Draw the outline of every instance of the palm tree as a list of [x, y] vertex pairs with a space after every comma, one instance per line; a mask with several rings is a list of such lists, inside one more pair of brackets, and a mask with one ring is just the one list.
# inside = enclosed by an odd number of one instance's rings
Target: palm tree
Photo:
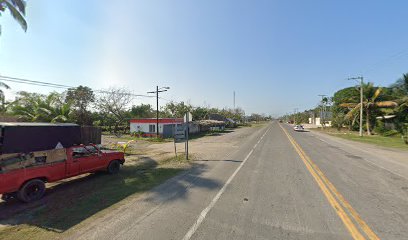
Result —
[[40, 121], [47, 121], [51, 112], [44, 103], [43, 96], [39, 94], [23, 92], [19, 92], [19, 97], [12, 104], [12, 112], [16, 115], [21, 119], [25, 121], [29, 121], [33, 122]]
[[[363, 86], [364, 93], [363, 100], [363, 107], [365, 111], [366, 117], [366, 123], [367, 135], [371, 135], [371, 125], [370, 123], [371, 115], [376, 109], [381, 108], [392, 108], [398, 106], [398, 103], [394, 101], [387, 101], [381, 99], [382, 92], [383, 88], [374, 87], [372, 83], [368, 83]], [[354, 102], [344, 103], [340, 104], [341, 107], [346, 107], [352, 109], [345, 115], [346, 119], [351, 120], [356, 119], [356, 115], [359, 114], [359, 110], [361, 105], [358, 101], [356, 96], [356, 98], [350, 100]]]
[[[25, 10], [26, 4], [25, 0], [0, 0], [0, 17], [2, 12], [3, 12], [7, 9], [9, 9], [10, 13], [14, 19], [18, 22], [25, 32], [27, 29], [27, 23], [24, 17], [25, 15]], [[1, 32], [1, 27], [0, 29], [0, 34]]]
[[408, 73], [404, 74], [403, 75], [403, 76], [397, 80], [394, 84], [390, 86], [393, 90], [396, 95], [402, 98], [406, 96], [408, 96]]
[[51, 114], [53, 118], [51, 120], [52, 123], [61, 122], [68, 122], [70, 118], [72, 108], [70, 107], [72, 106], [70, 102], [66, 103], [63, 103], [59, 105], [52, 108], [51, 110]]

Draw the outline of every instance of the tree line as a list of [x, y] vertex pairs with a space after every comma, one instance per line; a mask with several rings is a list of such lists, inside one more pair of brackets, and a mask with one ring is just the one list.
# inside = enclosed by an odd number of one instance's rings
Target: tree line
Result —
[[[367, 135], [371, 135], [374, 132], [378, 134], [391, 134], [385, 128], [383, 119], [377, 119], [377, 117], [389, 116], [394, 117], [392, 121], [396, 128], [390, 132], [406, 134], [408, 123], [408, 72], [387, 87], [376, 86], [373, 82], [363, 83], [363, 128]], [[328, 97], [323, 99], [319, 106], [313, 109], [308, 110], [296, 114], [292, 114], [284, 116], [285, 119], [295, 119], [297, 123], [307, 123], [310, 116], [314, 115], [319, 116], [323, 105], [327, 106], [328, 111], [332, 114], [325, 120], [330, 120], [332, 127], [340, 129], [345, 127], [351, 130], [359, 130], [360, 112], [360, 85], [341, 89], [334, 93], [332, 97]]]
[[[23, 91], [17, 92], [15, 99], [9, 102], [5, 101], [4, 93], [0, 90], [0, 99], [1, 101], [0, 112], [2, 116], [13, 116], [17, 121], [36, 122], [46, 122], [59, 123], [72, 122], [80, 125], [97, 126], [101, 126], [107, 131], [115, 132], [119, 131], [123, 131], [128, 128], [129, 120], [133, 118], [156, 118], [156, 109], [150, 104], [131, 105], [135, 97], [129, 90], [122, 88], [114, 88], [102, 91], [94, 91], [90, 88], [85, 86], [80, 86], [75, 88], [71, 88], [63, 92], [52, 92], [48, 94], [43, 94]], [[219, 114], [226, 118], [230, 118], [238, 122], [243, 122], [249, 120], [260, 121], [266, 119], [265, 115], [257, 114], [253, 114], [249, 117], [245, 117], [245, 111], [241, 108], [220, 108], [196, 106], [183, 102], [175, 102], [171, 101], [159, 108], [159, 117], [182, 118], [186, 112], [191, 112], [193, 116], [193, 120], [199, 120], [208, 119], [210, 114]], [[0, 82], [0, 87], [9, 88], [6, 84]]]

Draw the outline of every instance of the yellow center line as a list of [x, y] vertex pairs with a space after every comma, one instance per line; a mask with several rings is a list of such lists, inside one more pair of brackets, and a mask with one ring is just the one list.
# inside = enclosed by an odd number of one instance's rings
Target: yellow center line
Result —
[[[374, 240], [379, 240], [378, 236], [373, 232], [367, 224], [363, 221], [359, 215], [345, 199], [337, 190], [331, 182], [327, 178], [314, 162], [310, 159], [299, 145], [279, 123], [279, 127], [280, 126], [298, 154], [313, 177], [333, 208], [341, 219], [348, 230], [354, 239], [365, 239], [343, 208], [343, 207], [347, 209], [350, 213], [354, 220], [358, 223], [361, 228], [365, 233], [369, 239]], [[332, 195], [334, 194], [337, 198], [337, 199]], [[341, 203], [340, 205], [339, 200]]]
[[358, 223], [361, 228], [365, 233], [368, 237], [369, 239], [374, 240], [379, 240], [379, 238], [372, 230], [351, 205], [344, 197], [334, 186], [327, 178], [316, 164], [306, 155], [301, 147], [295, 142], [299, 149], [303, 154], [310, 164], [318, 174], [323, 180], [331, 191], [348, 211], [349, 211], [354, 220]]

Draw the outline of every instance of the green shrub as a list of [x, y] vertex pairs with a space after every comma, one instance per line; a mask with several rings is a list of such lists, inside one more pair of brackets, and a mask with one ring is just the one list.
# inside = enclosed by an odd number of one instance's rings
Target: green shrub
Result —
[[391, 136], [393, 136], [400, 133], [396, 130], [389, 130], [382, 133], [382, 135], [386, 137]]
[[381, 120], [377, 120], [376, 124], [374, 128], [374, 131], [378, 134], [383, 135], [387, 132], [388, 132], [386, 128], [385, 127], [385, 123], [382, 121]]

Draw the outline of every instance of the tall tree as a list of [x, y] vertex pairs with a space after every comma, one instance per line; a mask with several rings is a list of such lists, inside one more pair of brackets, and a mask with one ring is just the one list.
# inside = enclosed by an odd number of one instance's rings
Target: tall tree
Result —
[[133, 95], [127, 90], [123, 88], [112, 88], [99, 94], [96, 100], [96, 107], [100, 112], [103, 115], [112, 117], [113, 122], [114, 126], [114, 131], [117, 132], [119, 131], [119, 126], [129, 123], [127, 121], [128, 116], [127, 112], [129, 105], [133, 99]]
[[151, 105], [149, 104], [142, 104], [138, 105], [133, 105], [130, 111], [131, 116], [137, 118], [149, 118], [154, 117], [154, 111]]
[[[25, 32], [27, 29], [27, 23], [25, 19], [25, 15], [26, 1], [24, 0], [0, 0], [0, 15], [7, 9], [8, 9], [13, 18], [18, 22]], [[0, 35], [1, 33], [1, 25], [0, 27]]]
[[166, 116], [173, 117], [182, 118], [186, 112], [191, 112], [193, 108], [190, 104], [186, 104], [183, 102], [178, 103], [174, 102], [169, 102], [171, 103], [167, 103], [164, 107], [163, 110]]
[[89, 110], [90, 105], [95, 102], [95, 97], [94, 93], [91, 88], [84, 86], [80, 86], [76, 88], [71, 88], [67, 90], [65, 101], [67, 103], [71, 103], [74, 108], [74, 109], [73, 113], [77, 123], [81, 125], [91, 125], [92, 123], [92, 115], [90, 111]]

